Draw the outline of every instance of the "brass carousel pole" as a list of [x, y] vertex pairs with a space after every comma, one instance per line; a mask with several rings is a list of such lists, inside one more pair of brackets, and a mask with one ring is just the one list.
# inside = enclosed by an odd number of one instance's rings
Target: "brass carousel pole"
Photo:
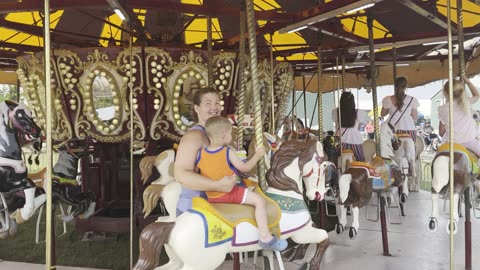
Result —
[[397, 60], [396, 62], [397, 55], [396, 46], [394, 42], [392, 52], [393, 69], [393, 81], [394, 83], [397, 77]]
[[[465, 205], [465, 219], [464, 223], [465, 229], [465, 266], [466, 270], [472, 270], [471, 247], [471, 217], [470, 208], [471, 210], [470, 186], [467, 186], [464, 191]], [[464, 48], [464, 40], [463, 17], [463, 7], [462, 0], [457, 0], [457, 23], [458, 47], [459, 69], [459, 75], [461, 80], [466, 77], [466, 68]]]
[[274, 66], [273, 45], [273, 33], [271, 33], [270, 36], [270, 64], [271, 68], [270, 72], [271, 80], [271, 88], [270, 86], [271, 94], [271, 99], [270, 122], [271, 120], [270, 133], [275, 136], [275, 107], [274, 86]]
[[209, 15], [207, 21], [207, 44], [208, 64], [208, 68], [207, 66], [208, 74], [208, 86], [212, 87], [213, 85], [213, 60], [212, 41], [212, 19]]
[[[453, 117], [453, 60], [452, 37], [451, 14], [451, 1], [447, 0], [447, 22], [448, 30], [447, 28], [448, 38], [448, 57], [449, 97], [449, 123], [452, 123]], [[453, 140], [451, 139], [449, 143], [450, 154], [449, 157], [449, 173], [450, 205], [450, 213], [454, 213], [454, 204], [453, 200], [454, 194], [454, 173], [453, 169], [454, 163], [454, 153], [453, 149], [454, 145]], [[453, 232], [454, 230], [453, 215], [450, 215], [450, 269], [454, 270], [454, 236]], [[453, 132], [452, 125], [450, 125], [449, 129], [449, 133], [450, 139], [454, 137]]]
[[[378, 112], [377, 96], [376, 81], [376, 75], [375, 58], [373, 34], [373, 16], [369, 15], [367, 18], [368, 33], [369, 41], [370, 67], [370, 75], [372, 91], [373, 108], [374, 120], [376, 151], [376, 156], [381, 156], [380, 147], [380, 138]], [[382, 237], [383, 255], [386, 256], [391, 256], [389, 252], [388, 238], [386, 216], [386, 200], [377, 193], [378, 198], [379, 198], [378, 202], [380, 206], [380, 216]]]
[[47, 168], [45, 177], [49, 183], [47, 185], [45, 191], [47, 195], [46, 206], [46, 270], [56, 269], [54, 258], [55, 254], [52, 251], [52, 243], [54, 235], [52, 235], [53, 220], [52, 205], [52, 127], [52, 114], [51, 91], [51, 76], [50, 72], [51, 68], [51, 50], [50, 27], [50, 7], [49, 0], [44, 0], [44, 54], [45, 58], [44, 63], [45, 67], [44, 74], [45, 79], [46, 101], [46, 152]]
[[317, 59], [318, 57], [317, 64], [318, 71], [317, 78], [317, 101], [318, 105], [317, 110], [319, 135], [318, 137], [320, 142], [324, 141], [323, 140], [323, 94], [321, 88], [322, 66], [322, 49], [320, 45], [318, 45], [317, 50]]
[[237, 123], [238, 123], [237, 130], [237, 146], [239, 149], [243, 146], [244, 138], [244, 130], [243, 125], [245, 113], [245, 103], [246, 81], [247, 77], [245, 73], [245, 69], [246, 65], [245, 61], [246, 55], [245, 40], [244, 35], [245, 37], [245, 5], [244, 1], [241, 2], [240, 19], [240, 35], [241, 37], [239, 41], [239, 70], [238, 72], [239, 76], [240, 88], [237, 94], [237, 105], [238, 103], [237, 112], [238, 116]]
[[[253, 95], [254, 120], [255, 122], [255, 139], [256, 145], [263, 145], [263, 125], [261, 115], [260, 88], [258, 72], [257, 50], [256, 37], [256, 22], [254, 17], [254, 13], [253, 0], [246, 0], [247, 21], [249, 42], [250, 58], [250, 65]], [[259, 184], [263, 191], [266, 191], [267, 185], [265, 178], [265, 167], [264, 160], [263, 156], [257, 166], [257, 172]]]
[[[318, 140], [321, 144], [323, 141], [323, 94], [321, 88], [322, 66], [322, 49], [319, 43], [317, 47], [317, 99], [318, 107], [317, 105], [318, 128]], [[324, 200], [324, 203], [320, 202], [319, 213], [319, 224], [321, 229], [326, 229], [327, 225], [327, 221], [326, 200]]]
[[[128, 89], [129, 87], [129, 98], [130, 120], [129, 124], [130, 132], [130, 269], [133, 269], [133, 248], [134, 226], [134, 186], [133, 163], [133, 154], [134, 150], [133, 146], [134, 138], [134, 116], [133, 89], [133, 72], [130, 71], [129, 76]], [[133, 36], [129, 33], [129, 63], [130, 67], [133, 67]], [[130, 24], [129, 30], [131, 34], [133, 30]]]

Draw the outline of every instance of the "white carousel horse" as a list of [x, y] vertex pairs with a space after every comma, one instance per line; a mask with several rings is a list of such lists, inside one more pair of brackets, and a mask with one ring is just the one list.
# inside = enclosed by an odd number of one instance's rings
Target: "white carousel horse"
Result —
[[349, 230], [349, 236], [352, 240], [356, 237], [359, 227], [359, 208], [368, 204], [372, 196], [373, 192], [383, 193], [393, 187], [397, 187], [402, 184], [403, 180], [400, 169], [393, 159], [395, 145], [397, 144], [395, 135], [393, 130], [385, 122], [381, 129], [381, 157], [374, 157], [371, 163], [361, 162], [352, 162], [350, 166], [345, 171], [339, 180], [339, 194], [340, 214], [337, 226], [337, 233], [341, 234], [347, 226], [347, 220], [346, 216], [347, 208], [351, 205], [353, 220]]
[[[180, 216], [175, 223], [152, 223], [142, 231], [141, 240], [141, 253], [134, 269], [151, 269], [158, 264], [158, 257], [164, 243], [170, 262], [156, 269], [208, 270], [215, 269], [223, 262], [227, 253], [259, 250], [258, 239], [258, 231], [254, 222], [248, 220], [254, 217], [245, 218], [246, 213], [243, 209], [238, 220], [232, 221], [218, 212], [219, 207], [224, 209], [231, 216], [242, 208], [253, 214], [253, 206], [216, 204], [216, 208], [204, 200], [197, 197], [193, 203], [194, 207]], [[309, 211], [303, 199], [303, 187], [302, 178], [306, 188], [305, 193], [309, 200], [322, 200], [325, 193], [325, 178], [328, 170], [335, 170], [332, 163], [327, 161], [320, 143], [313, 141], [304, 142], [298, 141], [290, 141], [283, 144], [272, 159], [272, 166], [266, 176], [269, 186], [265, 193], [269, 197], [267, 200], [276, 202], [268, 212], [270, 228], [283, 238], [290, 238], [298, 243], [317, 243], [317, 248], [314, 256], [309, 265], [310, 269], [319, 269], [322, 256], [329, 243], [327, 232], [313, 227]], [[275, 212], [280, 215], [274, 217]]]
[[[405, 183], [418, 183], [417, 175], [416, 170], [416, 161], [421, 162], [417, 159], [416, 144], [410, 136], [409, 134], [397, 134], [398, 137], [401, 143], [399, 149], [395, 151], [395, 159], [396, 163], [402, 167], [402, 174], [403, 170], [404, 159], [407, 162], [408, 172], [406, 175], [408, 182]], [[401, 197], [400, 199], [402, 203], [405, 203], [409, 193], [409, 187], [403, 187]], [[417, 141], [422, 139], [417, 137]]]
[[[22, 158], [22, 144], [32, 143], [38, 152], [41, 148], [41, 129], [34, 123], [31, 113], [23, 103], [17, 103], [10, 101], [4, 101], [0, 103], [0, 194], [0, 221], [1, 225], [5, 225], [15, 222], [19, 224], [29, 219], [34, 213], [46, 200], [45, 193], [35, 197], [35, 185], [27, 176], [27, 169]], [[19, 191], [24, 193], [24, 198], [18, 195]], [[2, 226], [0, 231], [6, 232], [6, 227]]]
[[[475, 180], [479, 172], [479, 168], [477, 164], [477, 157], [460, 144], [454, 144], [454, 164], [453, 168], [454, 172], [454, 194], [453, 201], [454, 205], [453, 212], [449, 214], [453, 215], [454, 234], [457, 231], [459, 218], [459, 199], [466, 187], [475, 188], [472, 184]], [[439, 202], [440, 195], [448, 196], [449, 192], [450, 178], [449, 166], [450, 162], [449, 143], [447, 142], [439, 147], [438, 151], [432, 162], [432, 196], [432, 213], [427, 222], [427, 230], [432, 232], [436, 231], [438, 227], [439, 209], [438, 200]], [[450, 219], [447, 224], [447, 232], [450, 232]]]
[[414, 167], [415, 175], [414, 177], [408, 179], [408, 190], [415, 192], [419, 191], [420, 182], [421, 170], [421, 163], [420, 156], [422, 152], [425, 148], [425, 143], [423, 138], [419, 136], [417, 136], [415, 144], [415, 163]]

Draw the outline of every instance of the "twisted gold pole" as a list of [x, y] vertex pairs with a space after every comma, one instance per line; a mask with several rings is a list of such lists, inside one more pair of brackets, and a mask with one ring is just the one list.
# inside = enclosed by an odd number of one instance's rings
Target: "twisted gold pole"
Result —
[[464, 40], [463, 13], [462, 2], [461, 0], [457, 0], [457, 24], [458, 46], [459, 70], [459, 74], [460, 78], [464, 78], [466, 75], [465, 52], [464, 51]]
[[[451, 14], [451, 1], [447, 0], [447, 14], [448, 52], [448, 56], [449, 96], [449, 123], [452, 123], [453, 119], [453, 54], [452, 43], [453, 45], [452, 37]], [[449, 225], [450, 233], [450, 269], [454, 270], [454, 236], [453, 232], [454, 230], [453, 215], [450, 215], [450, 227]], [[454, 180], [454, 153], [453, 149], [454, 145], [453, 140], [450, 140], [449, 145], [450, 150], [449, 155], [449, 179]], [[449, 186], [450, 192], [449, 196], [450, 200], [450, 208], [449, 206], [450, 213], [454, 213], [454, 181], [449, 181]], [[450, 138], [454, 138], [452, 126], [451, 124], [448, 130]]]
[[[258, 73], [258, 67], [256, 41], [256, 22], [254, 17], [254, 13], [253, 0], [246, 0], [246, 4], [247, 20], [249, 43], [250, 55], [250, 65], [253, 95], [254, 118], [255, 124], [255, 139], [256, 145], [263, 145], [263, 125], [261, 115], [260, 88]], [[265, 191], [267, 187], [267, 184], [265, 180], [265, 168], [264, 159], [262, 158], [258, 164], [257, 171], [259, 184], [261, 188]]]
[[208, 86], [212, 87], [213, 85], [213, 61], [212, 42], [212, 20], [210, 16], [208, 16], [207, 21], [207, 44], [208, 64], [208, 70], [207, 68], [208, 74]]
[[318, 57], [317, 64], [318, 69], [317, 88], [317, 99], [318, 107], [317, 105], [318, 119], [318, 125], [319, 135], [318, 137], [319, 141], [323, 141], [323, 94], [321, 90], [322, 65], [322, 49], [320, 45], [317, 48], [317, 59]]
[[378, 108], [377, 99], [376, 78], [375, 55], [374, 49], [373, 32], [373, 17], [368, 15], [367, 20], [368, 32], [369, 42], [370, 64], [370, 77], [372, 90], [373, 110], [374, 118], [374, 122], [376, 150], [376, 155], [379, 156], [381, 155], [380, 150], [380, 132], [379, 123]]
[[273, 33], [271, 33], [270, 36], [270, 63], [271, 87], [270, 86], [271, 93], [271, 99], [270, 118], [271, 120], [270, 133], [274, 135], [275, 133], [275, 119], [276, 121], [275, 115], [275, 111], [274, 82], [274, 66], [273, 45]]
[[245, 60], [246, 55], [245, 50], [245, 15], [245, 7], [243, 2], [242, 7], [240, 13], [240, 35], [241, 37], [239, 43], [239, 70], [238, 72], [239, 76], [240, 88], [237, 94], [237, 113], [238, 117], [237, 122], [238, 122], [237, 133], [237, 138], [238, 148], [243, 147], [244, 135], [244, 130], [243, 125], [245, 113], [245, 103], [246, 81], [247, 77], [245, 73], [245, 69], [246, 65]]

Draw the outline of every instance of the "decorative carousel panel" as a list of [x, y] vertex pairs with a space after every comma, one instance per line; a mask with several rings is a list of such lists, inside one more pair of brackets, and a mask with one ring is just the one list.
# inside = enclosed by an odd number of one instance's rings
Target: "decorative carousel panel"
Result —
[[233, 53], [223, 53], [223, 52], [214, 56], [213, 61], [213, 67], [214, 65], [213, 74], [213, 84], [216, 89], [218, 89], [221, 96], [229, 96], [233, 87], [235, 70], [235, 59], [236, 55]]
[[119, 61], [115, 62], [108, 59], [116, 57], [117, 55], [116, 51], [109, 51], [109, 53], [96, 49], [88, 52], [86, 61], [82, 62], [79, 68], [83, 70], [83, 74], [80, 76], [78, 88], [81, 98], [79, 104], [83, 109], [76, 114], [75, 130], [78, 137], [83, 139], [88, 136], [102, 142], [119, 142], [127, 140], [129, 136], [127, 125], [128, 115], [128, 106], [127, 89], [129, 80], [128, 76], [123, 76], [119, 72], [127, 73], [126, 68], [126, 63]]
[[178, 137], [174, 131], [175, 129], [172, 121], [170, 121], [168, 113], [170, 106], [171, 96], [166, 86], [167, 80], [174, 72], [174, 61], [169, 51], [155, 47], [145, 47], [146, 89], [146, 97], [148, 97], [145, 103], [147, 116], [153, 115], [153, 117], [148, 117], [146, 122], [150, 125], [149, 132], [150, 137], [156, 140], [160, 139], [163, 136], [173, 140], [178, 140]]
[[[145, 108], [145, 90], [144, 92], [145, 84], [143, 79], [144, 77], [144, 67], [143, 54], [141, 48], [132, 48], [132, 56], [130, 59], [130, 50], [126, 49], [120, 52], [117, 58], [116, 64], [117, 64], [119, 74], [123, 76], [123, 81], [129, 84], [123, 84], [121, 93], [129, 93], [129, 89], [127, 87], [131, 86], [132, 92], [133, 126], [134, 141], [141, 141], [145, 139], [146, 135], [146, 120], [144, 116], [146, 115]], [[125, 108], [128, 108], [129, 100], [128, 96], [124, 94], [124, 97], [119, 99], [119, 100], [124, 102]], [[124, 118], [128, 117], [125, 113]]]
[[[27, 99], [31, 109], [35, 115], [37, 124], [45, 130], [46, 120], [45, 79], [44, 76], [44, 63], [38, 58], [43, 56], [32, 55], [32, 56], [19, 57], [17, 61], [19, 65], [17, 72], [20, 83], [26, 94]], [[56, 68], [55, 62], [52, 61], [51, 79], [52, 99], [52, 136], [54, 140], [66, 140], [72, 138], [72, 128], [62, 107], [60, 99], [62, 98], [61, 88], [58, 86], [59, 78], [54, 71]]]

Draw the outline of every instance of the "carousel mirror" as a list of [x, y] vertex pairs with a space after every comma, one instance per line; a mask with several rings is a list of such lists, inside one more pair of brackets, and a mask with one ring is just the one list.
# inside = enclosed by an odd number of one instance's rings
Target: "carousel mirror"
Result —
[[105, 76], [97, 75], [94, 79], [92, 85], [92, 96], [94, 104], [95, 110], [99, 119], [103, 121], [108, 121], [114, 118], [115, 111], [114, 106], [114, 98], [112, 92], [111, 85], [108, 80]]
[[185, 131], [194, 124], [194, 120], [191, 116], [191, 112], [193, 107], [193, 97], [196, 91], [200, 88], [206, 86], [206, 81], [203, 77], [201, 73], [193, 70], [183, 72], [175, 82], [173, 97], [174, 97], [172, 102], [175, 122], [180, 129]]

